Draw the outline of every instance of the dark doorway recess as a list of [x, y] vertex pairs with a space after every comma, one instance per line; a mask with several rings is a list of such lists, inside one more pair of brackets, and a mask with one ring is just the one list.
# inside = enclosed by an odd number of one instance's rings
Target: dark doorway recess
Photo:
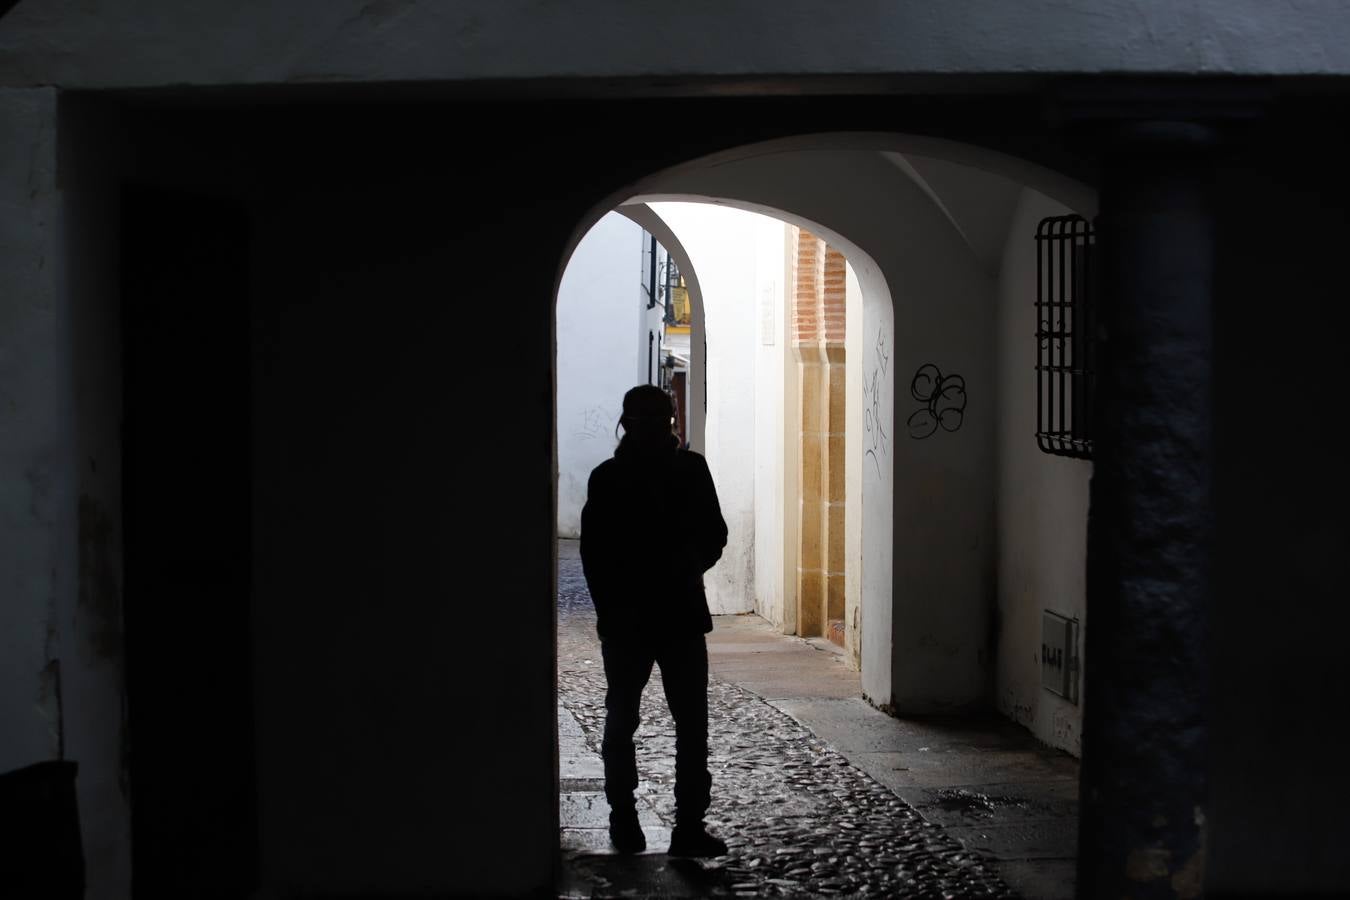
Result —
[[250, 383], [247, 217], [220, 201], [145, 187], [127, 187], [122, 194], [122, 279], [124, 378], [124, 492], [125, 504], [128, 757], [131, 784], [134, 892], [137, 897], [243, 897], [256, 887], [258, 867], [250, 613], [251, 594]]

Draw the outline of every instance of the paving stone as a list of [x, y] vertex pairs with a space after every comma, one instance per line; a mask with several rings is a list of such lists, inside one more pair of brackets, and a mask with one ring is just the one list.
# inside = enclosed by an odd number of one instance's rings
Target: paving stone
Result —
[[[923, 817], [798, 720], [748, 690], [721, 677], [713, 665], [709, 689], [709, 767], [714, 779], [712, 806], [707, 817], [710, 829], [729, 841], [729, 855], [714, 861], [680, 860], [680, 868], [653, 868], [654, 863], [614, 856], [574, 854], [562, 886], [571, 891], [592, 878], [595, 896], [684, 896], [697, 889], [704, 896], [788, 896], [853, 895], [932, 897], [1014, 897], [1013, 891], [979, 855]], [[559, 701], [581, 729], [586, 744], [597, 753], [603, 730], [605, 685], [594, 628], [593, 610], [576, 557], [559, 553]], [[664, 701], [658, 669], [642, 698], [638, 736], [639, 802], [654, 811], [662, 827], [673, 825], [674, 728]], [[594, 823], [605, 807], [602, 795], [574, 792], [563, 795], [566, 824]], [[572, 839], [599, 842], [595, 828]]]
[[[610, 843], [607, 828], [586, 828], [562, 827], [560, 838], [561, 849], [565, 855], [618, 855]], [[670, 828], [663, 825], [643, 825], [642, 830], [647, 841], [647, 853], [665, 854], [670, 842]]]
[[602, 792], [570, 792], [560, 794], [559, 822], [564, 828], [607, 829], [609, 809]]
[[564, 780], [575, 779], [603, 779], [603, 764], [599, 757], [592, 754], [581, 756], [570, 756], [560, 754], [559, 767], [560, 778]]
[[1039, 900], [1071, 900], [1075, 897], [1076, 874], [1076, 861], [1071, 859], [1055, 860], [1038, 859], [1034, 860], [999, 861], [992, 863], [1005, 882], [1015, 889], [1022, 896]]
[[[995, 820], [1001, 824], [1012, 824], [1047, 819], [1077, 822], [1078, 783], [1074, 781], [1037, 781], [1031, 782], [975, 784], [938, 787], [912, 786], [899, 786], [894, 789], [898, 796], [917, 810], [927, 819], [946, 826], [966, 826], [987, 824]], [[1073, 840], [1065, 846], [1065, 855], [1071, 855]]]
[[581, 778], [560, 778], [560, 793], [564, 794], [572, 792], [603, 792], [603, 777], [583, 777]]
[[985, 783], [1044, 782], [1058, 780], [1077, 783], [1077, 768], [1070, 760], [1060, 760], [1054, 755], [1029, 753], [1016, 750], [995, 750], [922, 748], [911, 752], [854, 753], [853, 757], [875, 778], [892, 789], [898, 790], [906, 786], [935, 787], [951, 787]]
[[[559, 799], [559, 820], [562, 827], [607, 829], [609, 822], [609, 807], [602, 791], [591, 792], [574, 791], [561, 793]], [[638, 804], [638, 818], [641, 825], [659, 826], [663, 821], [649, 805]]]
[[561, 741], [570, 738], [585, 739], [585, 733], [581, 726], [566, 708], [560, 704], [558, 710], [559, 735]]
[[968, 848], [986, 857], [1011, 860], [1052, 859], [1073, 855], [1076, 849], [1077, 821], [1072, 819], [1045, 820], [1018, 823], [947, 828], [947, 833]]

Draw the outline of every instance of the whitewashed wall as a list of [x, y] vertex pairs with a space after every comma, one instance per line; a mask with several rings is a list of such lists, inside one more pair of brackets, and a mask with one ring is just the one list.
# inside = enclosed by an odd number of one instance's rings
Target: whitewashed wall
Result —
[[[858, 635], [863, 696], [884, 707], [893, 702], [893, 545], [897, 514], [894, 505], [895, 468], [888, 462], [894, 451], [895, 430], [893, 361], [895, 310], [887, 282], [877, 262], [855, 253], [849, 268], [849, 291], [856, 278], [861, 310], [849, 305], [846, 314], [847, 389], [846, 436], [846, 499], [860, 496], [860, 503], [850, 505], [846, 520], [846, 549], [853, 561], [853, 529], [857, 528]], [[846, 599], [852, 595], [848, 577], [853, 568], [846, 569]], [[855, 480], [861, 484], [857, 496], [852, 492]]]
[[1032, 730], [1043, 741], [1077, 755], [1081, 754], [1082, 708], [1042, 688], [1038, 655], [1041, 639], [1041, 614], [1046, 609], [1080, 620], [1080, 652], [1086, 626], [1085, 590], [1086, 530], [1091, 463], [1042, 453], [1035, 442], [1035, 329], [1036, 260], [1033, 239], [1037, 223], [1045, 216], [1068, 214], [1071, 210], [1027, 187], [1022, 192], [1005, 245], [999, 288], [998, 608], [1001, 625], [998, 642], [995, 698], [1001, 712]]
[[688, 440], [692, 449], [704, 453], [704, 373], [705, 369], [703, 304], [701, 288], [697, 273], [687, 252], [666, 222], [644, 203], [621, 204], [616, 210], [634, 221], [651, 235], [655, 235], [661, 248], [668, 250], [678, 266], [688, 291], [690, 305], [691, 325], [689, 339], [690, 367], [686, 384]]
[[786, 406], [792, 396], [785, 393], [786, 366], [795, 362], [789, 350], [786, 299], [786, 243], [789, 227], [779, 220], [727, 208], [728, 213], [749, 217], [754, 241], [755, 293], [753, 298], [756, 318], [753, 344], [755, 391], [753, 416], [755, 435], [755, 493], [754, 596], [756, 612], [782, 629], [787, 594], [785, 580], [786, 520], [790, 512], [783, 489], [786, 473], [785, 442], [782, 434]]
[[578, 537], [589, 472], [613, 453], [623, 394], [634, 385], [647, 363], [645, 309], [641, 291], [642, 229], [623, 215], [608, 213], [587, 233], [570, 259], [561, 283], [557, 311], [558, 534], [564, 537]]
[[862, 360], [864, 356], [864, 295], [852, 262], [846, 265], [845, 336], [845, 543], [845, 647], [849, 663], [860, 668], [862, 651], [862, 628], [863, 500], [862, 494], [863, 464], [862, 446], [863, 434]]
[[[661, 351], [664, 308], [659, 302], [648, 307], [648, 294], [643, 289], [639, 296], [639, 310], [635, 346], [637, 350], [636, 368], [633, 384], [660, 384], [660, 368], [663, 355]], [[651, 242], [649, 236], [644, 236], [642, 246], [643, 250], [638, 268], [638, 277], [640, 285], [649, 285], [651, 277]], [[658, 243], [656, 249], [658, 301], [661, 295], [664, 276], [662, 267], [667, 261], [666, 249]]]
[[[782, 442], [773, 423], [781, 421], [783, 340], [778, 330], [782, 324], [784, 224], [769, 217], [713, 204], [668, 202], [650, 204], [655, 212], [666, 221], [689, 254], [702, 288], [707, 340], [708, 408], [705, 429], [705, 449], [730, 534], [723, 558], [705, 577], [710, 607], [715, 614], [761, 611], [781, 623], [782, 557]], [[765, 298], [773, 308], [773, 344], [761, 343]], [[773, 523], [764, 534], [756, 533], [757, 510], [761, 522]]]

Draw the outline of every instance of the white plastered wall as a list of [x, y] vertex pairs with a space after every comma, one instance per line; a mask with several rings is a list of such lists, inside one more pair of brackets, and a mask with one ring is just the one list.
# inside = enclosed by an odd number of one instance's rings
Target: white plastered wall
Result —
[[845, 649], [848, 660], [856, 669], [861, 665], [863, 614], [862, 606], [863, 516], [863, 366], [864, 299], [861, 285], [850, 262], [846, 267], [845, 332], [845, 547]]
[[[862, 689], [864, 696], [879, 706], [890, 706], [893, 696], [893, 552], [896, 512], [894, 508], [895, 467], [884, 464], [886, 445], [895, 437], [894, 381], [889, 372], [895, 337], [894, 299], [879, 266], [871, 258], [853, 256], [849, 269], [861, 293], [860, 315], [851, 303], [846, 314], [846, 351], [848, 355], [848, 404], [846, 441], [849, 457], [845, 487], [851, 486], [850, 475], [856, 470], [860, 484], [858, 510], [858, 599]], [[856, 354], [853, 348], [855, 318], [860, 320]], [[846, 519], [846, 539], [852, 535], [850, 520]], [[852, 546], [846, 543], [846, 551], [853, 557]], [[853, 492], [846, 494], [852, 508]]]
[[[769, 217], [714, 204], [671, 202], [650, 204], [653, 210], [671, 229], [688, 254], [699, 280], [707, 342], [706, 380], [708, 404], [704, 433], [705, 451], [730, 535], [722, 558], [705, 577], [709, 606], [714, 615], [761, 611], [772, 621], [781, 621], [782, 496], [781, 492], [782, 448], [772, 423], [781, 417], [783, 342], [776, 332], [782, 321], [783, 224]], [[766, 319], [770, 320], [772, 344], [762, 342]]]
[[[880, 266], [852, 242], [820, 224], [768, 206], [745, 203], [742, 207], [770, 216], [781, 216], [824, 237], [848, 257], [846, 332], [847, 371], [846, 494], [849, 504], [846, 522], [846, 602], [854, 610], [856, 650], [861, 659], [864, 694], [878, 704], [889, 704], [891, 695], [891, 608], [893, 517], [892, 496], [895, 473], [881, 462], [890, 452], [893, 438], [892, 385], [889, 376], [889, 348], [894, 341], [892, 299]], [[772, 449], [757, 445], [757, 459], [772, 459], [774, 501], [760, 497], [763, 477], [757, 482], [758, 528], [777, 510], [782, 511], [769, 536], [757, 533], [756, 570], [757, 611], [787, 633], [794, 632], [795, 520], [788, 512], [797, 500], [795, 443], [799, 426], [796, 408], [796, 362], [789, 349], [790, 331], [785, 302], [791, 279], [788, 251], [792, 231], [779, 222], [776, 250], [769, 242], [766, 228], [759, 263], [777, 262], [780, 279], [777, 285], [779, 320], [774, 323], [778, 348], [768, 355], [763, 345], [757, 350], [770, 365], [759, 367], [764, 379], [781, 386], [770, 398], [757, 398], [756, 408], [763, 439], [772, 441]], [[773, 280], [771, 271], [763, 265], [757, 277], [762, 292]], [[865, 386], [870, 372], [872, 387]]]
[[1086, 531], [1091, 463], [1042, 453], [1036, 443], [1035, 338], [1036, 253], [1033, 238], [1038, 221], [1047, 216], [1068, 214], [1072, 210], [1029, 188], [1023, 188], [1006, 240], [999, 285], [999, 384], [998, 603], [999, 623], [995, 700], [999, 711], [1030, 729], [1041, 741], [1081, 756], [1082, 708], [1040, 686], [1041, 611], [1050, 610], [1080, 621], [1079, 650], [1086, 632]]
[[[734, 529], [728, 544], [748, 539], [754, 556], [746, 582], [742, 570], [717, 567], [708, 575], [709, 603], [715, 613], [745, 611], [743, 596], [753, 599], [753, 610], [782, 630], [792, 631], [790, 582], [795, 573], [791, 506], [797, 499], [793, 485], [791, 444], [795, 439], [795, 362], [790, 351], [790, 323], [787, 311], [789, 225], [777, 219], [725, 205], [669, 202], [651, 206], [691, 250], [691, 260], [706, 287], [714, 336], [709, 343], [709, 371], [716, 384], [719, 373], [735, 373], [746, 360], [753, 360], [753, 391], [711, 392], [710, 409], [716, 408], [716, 423], [708, 428], [709, 455], [724, 509], [741, 513], [748, 497], [751, 514], [748, 528]], [[852, 623], [851, 657], [856, 665], [860, 653], [862, 532], [862, 379], [860, 367], [850, 367], [846, 389], [849, 400], [847, 438], [853, 448], [846, 470], [846, 493], [852, 499], [846, 524], [846, 615]], [[862, 350], [863, 290], [851, 265], [848, 269], [847, 345], [856, 356]], [[729, 318], [717, 307], [728, 302], [753, 307], [753, 323], [741, 314]], [[743, 424], [753, 421], [752, 452], [745, 453]], [[730, 441], [722, 432], [732, 429]]]
[[562, 279], [557, 305], [558, 534], [563, 537], [579, 537], [581, 509], [585, 502], [589, 473], [596, 465], [611, 456], [616, 445], [615, 433], [624, 393], [634, 385], [633, 377], [646, 362], [645, 329], [640, 353], [636, 337], [642, 309], [641, 294], [642, 229], [623, 215], [608, 213], [586, 234], [570, 259]]
[[755, 545], [753, 593], [756, 611], [779, 629], [783, 627], [787, 594], [785, 577], [787, 498], [783, 489], [786, 471], [785, 446], [782, 435], [786, 396], [784, 372], [788, 356], [785, 269], [785, 235], [789, 226], [778, 220], [730, 209], [729, 213], [752, 216], [756, 284], [754, 299], [757, 326], [752, 337], [756, 388], [753, 416], [755, 432]]
[[[639, 322], [636, 345], [638, 349], [637, 358], [637, 369], [633, 384], [660, 384], [660, 368], [663, 360], [662, 347], [662, 334], [664, 311], [659, 299], [662, 288], [657, 284], [658, 300], [650, 306], [646, 291], [642, 292], [639, 307]], [[650, 280], [650, 243], [648, 239], [639, 273], [642, 284]], [[666, 250], [658, 245], [656, 256], [658, 268], [658, 282], [663, 276], [661, 267], [666, 261]]]
[[687, 385], [688, 406], [686, 423], [690, 448], [704, 454], [705, 416], [705, 329], [701, 283], [689, 254], [668, 224], [647, 205], [642, 203], [629, 203], [617, 207], [616, 211], [634, 221], [650, 234], [655, 236], [660, 246], [669, 252], [674, 259], [685, 282], [689, 297], [691, 321], [690, 334], [690, 362]]

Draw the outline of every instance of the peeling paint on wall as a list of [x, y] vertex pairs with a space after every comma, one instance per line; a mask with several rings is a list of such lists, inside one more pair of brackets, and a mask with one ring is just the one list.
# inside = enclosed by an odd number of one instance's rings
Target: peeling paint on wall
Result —
[[63, 760], [65, 756], [64, 727], [64, 710], [62, 701], [60, 660], [53, 658], [39, 672], [37, 703], [38, 713], [47, 723], [49, 736], [57, 749], [57, 757]]

